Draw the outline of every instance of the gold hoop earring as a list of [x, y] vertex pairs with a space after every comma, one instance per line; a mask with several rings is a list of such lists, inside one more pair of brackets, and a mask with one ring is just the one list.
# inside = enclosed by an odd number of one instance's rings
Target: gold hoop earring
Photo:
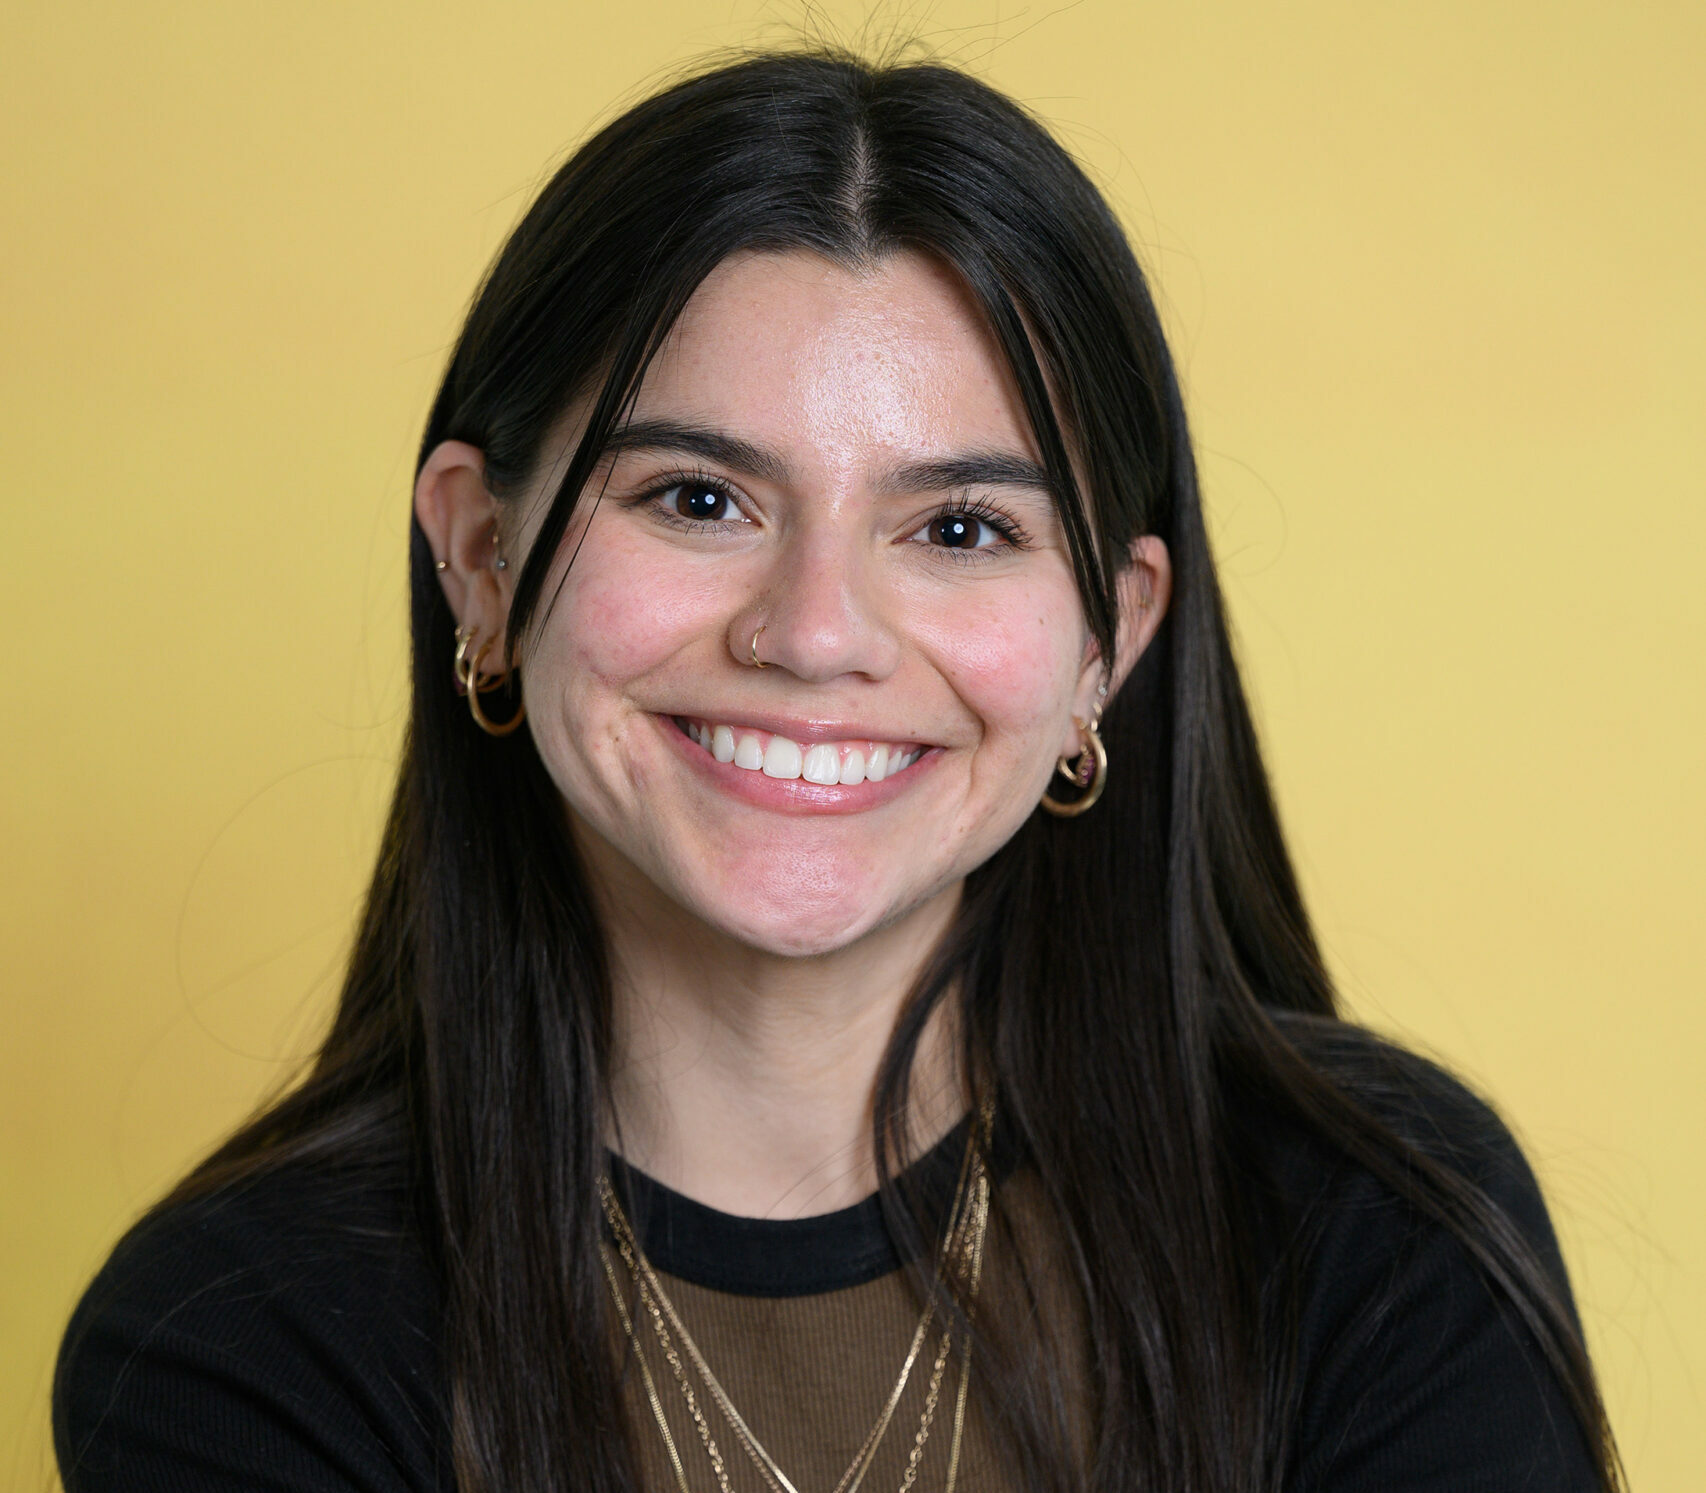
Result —
[[454, 633], [457, 645], [453, 659], [453, 674], [460, 689], [467, 690], [467, 651], [475, 635], [475, 630], [471, 627], [463, 627], [459, 626]]
[[1085, 812], [1097, 802], [1105, 786], [1108, 762], [1106, 751], [1098, 731], [1100, 711], [1089, 723], [1074, 717], [1085, 747], [1074, 761], [1062, 755], [1057, 761], [1057, 773], [1085, 791], [1077, 799], [1063, 803], [1052, 798], [1045, 792], [1040, 801], [1045, 810], [1058, 817], [1074, 817]]
[[521, 725], [526, 715], [525, 700], [519, 702], [514, 716], [506, 722], [493, 722], [484, 713], [479, 703], [479, 695], [483, 692], [491, 692], [507, 683], [511, 675], [507, 673], [481, 683], [479, 677], [479, 666], [494, 645], [495, 639], [483, 645], [469, 659], [468, 650], [475, 638], [475, 629], [457, 630], [458, 645], [453, 666], [457, 679], [464, 688], [474, 722], [487, 734], [497, 737], [508, 736]]
[[766, 628], [768, 624], [760, 626], [754, 634], [750, 648], [751, 663], [754, 667], [762, 669], [769, 667], [768, 663], [762, 661], [758, 658], [757, 651], [758, 638]]
[[453, 659], [453, 673], [460, 691], [464, 693], [472, 692], [475, 676], [469, 657], [469, 651], [477, 638], [477, 629], [472, 626], [456, 628], [457, 647]]

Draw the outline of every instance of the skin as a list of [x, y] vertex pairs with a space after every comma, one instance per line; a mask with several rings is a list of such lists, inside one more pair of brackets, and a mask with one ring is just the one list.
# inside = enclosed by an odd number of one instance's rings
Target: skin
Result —
[[[763, 450], [769, 462], [646, 446], [614, 452], [593, 480], [603, 499], [581, 504], [545, 589], [562, 591], [520, 644], [528, 729], [562, 797], [606, 924], [616, 984], [612, 1143], [648, 1174], [709, 1205], [749, 1216], [801, 1216], [848, 1205], [873, 1190], [869, 1104], [876, 1070], [904, 996], [956, 909], [964, 880], [1033, 813], [1060, 755], [1076, 756], [1102, 684], [1116, 690], [1156, 630], [1170, 594], [1167, 551], [1153, 536], [1137, 540], [1121, 582], [1118, 656], [1105, 665], [1086, 627], [1059, 524], [1046, 493], [1016, 480], [953, 485], [906, 467], [972, 453], [1040, 462], [1012, 375], [963, 286], [946, 266], [908, 252], [855, 271], [799, 251], [732, 256], [700, 286], [647, 375], [631, 419], [712, 430]], [[483, 642], [502, 638], [514, 580], [587, 411], [570, 408], [523, 499], [501, 506], [486, 492], [479, 449], [446, 441], [428, 457], [415, 504], [455, 616]], [[718, 763], [680, 731], [678, 717], [764, 727], [799, 740], [864, 738], [927, 747], [903, 774], [845, 790], [779, 782]], [[968, 1105], [945, 1009], [920, 1044], [911, 1130], [920, 1145], [946, 1132]], [[960, 528], [939, 522], [956, 503], [974, 505]]]

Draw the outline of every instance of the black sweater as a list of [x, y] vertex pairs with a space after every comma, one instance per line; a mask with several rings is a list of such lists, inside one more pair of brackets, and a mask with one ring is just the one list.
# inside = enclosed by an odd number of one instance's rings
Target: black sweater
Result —
[[[452, 1489], [439, 1358], [440, 1300], [401, 1188], [298, 1166], [152, 1217], [122, 1241], [77, 1308], [63, 1344], [54, 1398], [56, 1446], [67, 1493], [208, 1493], [255, 1489], [418, 1493]], [[1361, 1171], [1297, 1137], [1275, 1132], [1272, 1171], [1288, 1204], [1283, 1227], [1307, 1239], [1289, 1489], [1335, 1493], [1589, 1491], [1598, 1487], [1582, 1432], [1531, 1342], [1455, 1240]], [[760, 1222], [721, 1215], [629, 1172], [642, 1196], [646, 1253], [684, 1289], [826, 1301], [897, 1268], [874, 1200], [818, 1219]], [[1535, 1180], [1503, 1125], [1460, 1087], [1435, 1073], [1421, 1110], [1407, 1117], [1492, 1192], [1563, 1286], [1564, 1270]]]

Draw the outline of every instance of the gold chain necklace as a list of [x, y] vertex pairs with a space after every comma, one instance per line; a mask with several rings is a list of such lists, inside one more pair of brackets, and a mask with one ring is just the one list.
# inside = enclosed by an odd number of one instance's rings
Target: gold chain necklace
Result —
[[[664, 1356], [683, 1395], [721, 1493], [733, 1493], [723, 1457], [673, 1339], [671, 1328], [740, 1444], [772, 1493], [799, 1492], [751, 1431], [703, 1357], [646, 1258], [606, 1178], [599, 1177], [600, 1199], [621, 1257], [634, 1283]], [[989, 1185], [973, 1131], [955, 1194], [937, 1275], [939, 1285], [945, 1263], [967, 1270], [968, 1312], [977, 1297], [989, 1206]], [[875, 1458], [928, 1334], [936, 1306], [933, 1298], [925, 1307], [899, 1375], [878, 1418], [833, 1493], [856, 1493]], [[680, 1493], [689, 1493], [685, 1470], [607, 1250], [601, 1244], [601, 1260], [620, 1321], [631, 1344], [653, 1415], [668, 1453]], [[934, 1362], [923, 1409], [899, 1493], [912, 1493], [938, 1405], [952, 1338], [952, 1328], [944, 1330]], [[963, 1362], [957, 1394], [946, 1490], [952, 1493], [957, 1481], [969, 1372], [969, 1352]], [[987, 1129], [991, 1106], [984, 1104], [978, 1120]], [[968, 1180], [973, 1201], [965, 1208]]]
[[[747, 1427], [686, 1330], [634, 1240], [611, 1195], [607, 1202], [620, 1252], [633, 1277], [716, 1476], [721, 1493], [732, 1493], [723, 1459], [665, 1322], [667, 1317], [725, 1418], [773, 1493], [797, 1493], [795, 1487]], [[933, 1304], [925, 1310], [899, 1379], [880, 1418], [836, 1488], [836, 1493], [855, 1493], [874, 1459], [919, 1352], [933, 1314]], [[618, 1313], [634, 1350], [651, 1407], [682, 1493], [689, 1493], [681, 1460], [607, 1253], [602, 1260]], [[939, 1400], [940, 1388], [951, 1346], [951, 1331], [945, 1331], [937, 1354], [923, 1412], [899, 1493], [911, 1493]], [[980, 1173], [974, 1191], [975, 1233], [969, 1249], [963, 1240], [957, 1254], [971, 1254], [970, 1293], [973, 1297], [981, 1274], [982, 1243], [987, 1224], [988, 1182]], [[967, 1366], [962, 1366], [946, 1488], [951, 1492], [956, 1482], [967, 1390]]]

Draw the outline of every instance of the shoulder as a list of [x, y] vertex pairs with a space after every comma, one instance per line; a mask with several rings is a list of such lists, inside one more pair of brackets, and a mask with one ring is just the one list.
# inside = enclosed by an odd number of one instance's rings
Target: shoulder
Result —
[[[1519, 1227], [1532, 1241], [1556, 1249], [1539, 1185], [1521, 1147], [1494, 1106], [1440, 1064], [1347, 1022], [1288, 1022], [1308, 1063], [1398, 1142], [1407, 1154], [1430, 1160], [1482, 1192], [1497, 1206], [1514, 1212]], [[1368, 1171], [1319, 1134], [1288, 1123], [1272, 1124], [1264, 1118], [1265, 1152], [1276, 1183], [1289, 1202], [1300, 1207], [1332, 1198], [1346, 1204], [1356, 1199], [1397, 1204], [1394, 1190], [1376, 1185]]]
[[[1268, 1245], [1290, 1271], [1297, 1349], [1293, 1388], [1296, 1486], [1352, 1490], [1390, 1487], [1595, 1489], [1600, 1485], [1568, 1398], [1520, 1305], [1458, 1230], [1438, 1220], [1395, 1184], [1324, 1138], [1276, 1125], [1266, 1144], [1278, 1205], [1270, 1215]], [[1539, 1185], [1520, 1146], [1492, 1106], [1439, 1066], [1354, 1028], [1312, 1033], [1303, 1046], [1314, 1063], [1398, 1141], [1397, 1156], [1434, 1161], [1474, 1199], [1489, 1239], [1506, 1241], [1522, 1254], [1536, 1286], [1556, 1300], [1568, 1325], [1579, 1332], [1564, 1265]]]
[[254, 1484], [293, 1489], [409, 1489], [437, 1485], [437, 1301], [404, 1188], [384, 1175], [298, 1164], [154, 1211], [122, 1239], [77, 1306], [62, 1343], [53, 1396], [56, 1446], [67, 1493], [114, 1488], [236, 1488]]

